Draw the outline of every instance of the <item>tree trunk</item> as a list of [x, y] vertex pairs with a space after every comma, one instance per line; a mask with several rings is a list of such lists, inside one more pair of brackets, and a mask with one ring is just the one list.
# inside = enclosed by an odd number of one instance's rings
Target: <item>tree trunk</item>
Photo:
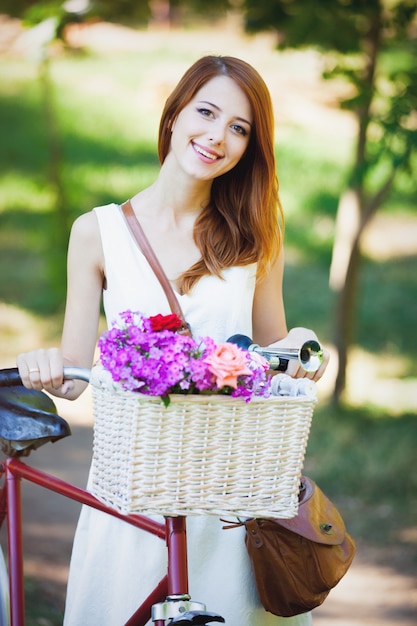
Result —
[[39, 77], [42, 95], [42, 102], [45, 124], [45, 132], [48, 154], [48, 177], [55, 194], [55, 203], [54, 220], [48, 235], [49, 239], [47, 258], [47, 266], [51, 290], [54, 296], [51, 300], [56, 301], [58, 307], [65, 298], [65, 282], [63, 278], [66, 274], [66, 256], [70, 227], [70, 221], [64, 185], [62, 177], [63, 159], [53, 94], [53, 87], [50, 75], [49, 59], [46, 55], [39, 65]]
[[334, 340], [338, 356], [338, 371], [333, 392], [333, 402], [338, 405], [346, 384], [346, 374], [348, 359], [348, 351], [353, 339], [353, 334], [356, 303], [357, 281], [361, 259], [360, 250], [360, 242], [363, 231], [378, 203], [376, 194], [371, 202], [366, 201], [365, 180], [369, 163], [367, 163], [367, 137], [371, 108], [375, 90], [375, 75], [380, 43], [382, 9], [379, 6], [379, 13], [375, 14], [363, 41], [364, 65], [360, 83], [363, 89], [360, 103], [356, 111], [358, 123], [358, 138], [356, 148], [355, 162], [352, 169], [350, 184], [340, 200], [336, 219], [336, 229], [330, 273], [330, 287], [337, 293]]
[[69, 231], [69, 217], [67, 211], [65, 193], [61, 175], [62, 167], [62, 153], [53, 97], [53, 88], [50, 76], [50, 71], [49, 60], [47, 57], [41, 61], [39, 68], [39, 76], [41, 88], [43, 110], [45, 123], [45, 133], [47, 142], [48, 156], [48, 175], [50, 183], [55, 192], [56, 204], [56, 211], [58, 227], [58, 239], [62, 248], [66, 249]]
[[334, 342], [338, 356], [338, 370], [333, 393], [333, 401], [338, 404], [345, 388], [348, 357], [348, 352], [354, 333], [355, 305], [360, 258], [359, 244], [362, 231], [360, 196], [358, 190], [348, 189], [343, 195], [340, 201], [337, 216], [335, 241], [330, 272], [330, 286], [337, 294], [336, 306], [334, 322]]

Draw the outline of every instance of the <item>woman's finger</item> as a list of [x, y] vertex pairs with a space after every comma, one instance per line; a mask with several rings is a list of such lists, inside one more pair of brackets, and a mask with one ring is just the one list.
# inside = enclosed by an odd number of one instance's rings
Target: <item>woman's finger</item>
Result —
[[26, 388], [40, 390], [44, 388], [50, 388], [57, 389], [63, 385], [63, 366], [61, 352], [56, 348], [46, 349], [42, 349], [20, 354], [17, 359], [17, 364], [22, 381]]

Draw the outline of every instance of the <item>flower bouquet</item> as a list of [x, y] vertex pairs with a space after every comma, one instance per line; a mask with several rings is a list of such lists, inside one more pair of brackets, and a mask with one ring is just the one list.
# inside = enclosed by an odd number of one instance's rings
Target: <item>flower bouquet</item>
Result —
[[170, 515], [207, 514], [289, 518], [297, 514], [299, 483], [315, 400], [308, 397], [273, 395], [267, 361], [255, 353], [248, 352], [229, 342], [217, 344], [208, 337], [196, 339], [176, 333], [181, 323], [176, 315], [145, 317], [139, 313], [128, 311], [121, 313], [121, 322], [104, 333], [99, 339], [100, 363], [92, 370], [91, 383], [95, 421], [93, 454], [92, 491], [100, 500], [122, 512]]
[[270, 377], [267, 373], [268, 363], [262, 356], [241, 349], [234, 344], [228, 342], [217, 344], [209, 337], [197, 339], [176, 333], [183, 323], [176, 314], [154, 316], [146, 318], [138, 312], [126, 311], [120, 314], [122, 323], [103, 333], [99, 340], [100, 358], [103, 367], [110, 371], [114, 381], [120, 382], [125, 390], [136, 391], [146, 395], [159, 396], [167, 407], [170, 401], [170, 394], [221, 394], [241, 397], [248, 401], [255, 395], [266, 397], [270, 396]]

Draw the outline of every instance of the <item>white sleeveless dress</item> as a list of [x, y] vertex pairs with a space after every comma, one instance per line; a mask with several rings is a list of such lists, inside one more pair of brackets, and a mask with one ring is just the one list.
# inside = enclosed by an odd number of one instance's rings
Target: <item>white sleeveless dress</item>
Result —
[[[91, 508], [83, 507], [75, 536], [69, 576], [64, 626], [122, 626], [151, 591], [166, 572], [166, 545], [162, 540]], [[291, 618], [280, 618], [264, 611], [258, 599], [244, 542], [244, 528], [222, 530], [222, 522], [215, 516], [192, 516], [187, 518], [187, 541], [189, 548], [189, 565], [190, 593], [193, 600], [204, 602], [208, 610], [218, 613], [225, 618], [227, 626], [310, 626], [311, 613]], [[102, 295], [108, 324], [112, 323], [123, 310], [141, 311], [144, 315], [166, 314], [170, 312], [163, 290], [149, 265], [129, 233], [118, 205], [112, 204], [95, 209], [100, 228], [106, 267], [107, 288]], [[223, 280], [211, 276], [202, 278], [189, 295], [179, 295], [181, 306], [195, 336], [210, 336], [217, 341], [224, 341], [235, 332], [251, 335], [251, 317], [256, 265], [226, 269]]]

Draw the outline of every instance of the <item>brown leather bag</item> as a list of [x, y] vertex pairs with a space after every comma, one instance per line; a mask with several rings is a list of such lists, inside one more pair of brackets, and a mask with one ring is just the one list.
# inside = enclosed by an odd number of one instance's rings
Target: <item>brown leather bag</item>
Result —
[[251, 559], [258, 593], [263, 606], [267, 611], [279, 616], [288, 617], [306, 612], [321, 604], [347, 571], [351, 564], [356, 550], [354, 540], [346, 531], [344, 522], [338, 510], [313, 481], [306, 477], [302, 477], [301, 482], [299, 510], [298, 515], [291, 519], [250, 519], [245, 522], [246, 532], [246, 546]]

